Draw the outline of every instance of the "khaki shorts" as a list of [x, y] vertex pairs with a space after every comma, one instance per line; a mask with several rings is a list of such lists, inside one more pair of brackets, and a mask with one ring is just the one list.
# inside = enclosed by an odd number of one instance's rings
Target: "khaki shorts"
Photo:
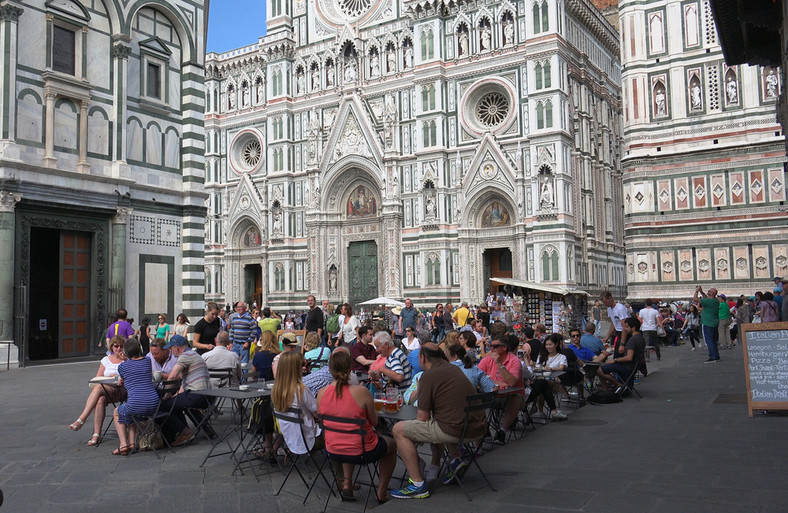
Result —
[[404, 421], [404, 431], [407, 438], [414, 442], [435, 443], [458, 443], [459, 437], [452, 436], [442, 431], [437, 422], [433, 418], [426, 421], [412, 420]]

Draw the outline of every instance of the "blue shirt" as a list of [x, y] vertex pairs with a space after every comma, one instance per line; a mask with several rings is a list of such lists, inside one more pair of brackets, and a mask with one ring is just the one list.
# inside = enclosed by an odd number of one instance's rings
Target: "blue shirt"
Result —
[[600, 339], [590, 334], [583, 334], [581, 338], [581, 347], [590, 349], [596, 355], [600, 354], [604, 350], [604, 346]]
[[578, 348], [573, 344], [568, 345], [574, 352], [580, 360], [589, 361], [593, 360], [596, 355], [590, 348], [582, 347]]
[[409, 327], [416, 329], [416, 319], [419, 312], [414, 306], [409, 309], [404, 307], [401, 311], [400, 316], [402, 323], [402, 329]]
[[495, 389], [496, 385], [486, 373], [482, 371], [475, 365], [470, 368], [465, 368], [464, 363], [460, 360], [455, 360], [450, 363], [460, 368], [460, 369], [465, 375], [477, 390], [481, 390], [481, 392], [486, 393], [493, 391]]
[[410, 363], [413, 374], [419, 373], [424, 370], [420, 367], [419, 361], [419, 357], [420, 347], [408, 353], [408, 360]]

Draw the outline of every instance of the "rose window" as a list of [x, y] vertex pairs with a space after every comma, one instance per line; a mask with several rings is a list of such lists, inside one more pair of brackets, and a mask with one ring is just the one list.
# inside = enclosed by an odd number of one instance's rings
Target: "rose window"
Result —
[[476, 115], [479, 122], [484, 126], [492, 128], [502, 123], [505, 119], [509, 110], [509, 102], [506, 96], [497, 92], [492, 92], [482, 97], [478, 102], [476, 106]]
[[352, 18], [358, 17], [365, 13], [369, 8], [371, 4], [371, 0], [339, 0], [338, 4], [342, 12]]
[[241, 156], [244, 163], [251, 168], [257, 166], [260, 161], [262, 153], [262, 148], [260, 142], [257, 140], [251, 140], [243, 147]]

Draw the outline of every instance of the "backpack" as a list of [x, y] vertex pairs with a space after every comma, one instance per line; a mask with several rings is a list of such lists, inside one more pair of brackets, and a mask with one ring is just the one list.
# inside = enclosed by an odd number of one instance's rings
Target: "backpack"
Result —
[[327, 319], [326, 324], [326, 328], [327, 332], [331, 333], [335, 333], [339, 332], [339, 324], [338, 320], [339, 314], [334, 314]]
[[614, 392], [610, 391], [604, 391], [600, 390], [591, 394], [588, 399], [588, 402], [595, 404], [611, 404], [615, 403], [622, 402], [622, 398]]

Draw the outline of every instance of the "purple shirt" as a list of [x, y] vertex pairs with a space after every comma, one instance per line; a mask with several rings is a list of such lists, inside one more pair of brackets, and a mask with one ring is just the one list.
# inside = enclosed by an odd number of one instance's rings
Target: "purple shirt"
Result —
[[117, 335], [123, 336], [126, 339], [134, 335], [134, 330], [131, 325], [127, 321], [123, 320], [119, 320], [111, 325], [110, 326], [107, 332], [107, 338], [110, 339]]

